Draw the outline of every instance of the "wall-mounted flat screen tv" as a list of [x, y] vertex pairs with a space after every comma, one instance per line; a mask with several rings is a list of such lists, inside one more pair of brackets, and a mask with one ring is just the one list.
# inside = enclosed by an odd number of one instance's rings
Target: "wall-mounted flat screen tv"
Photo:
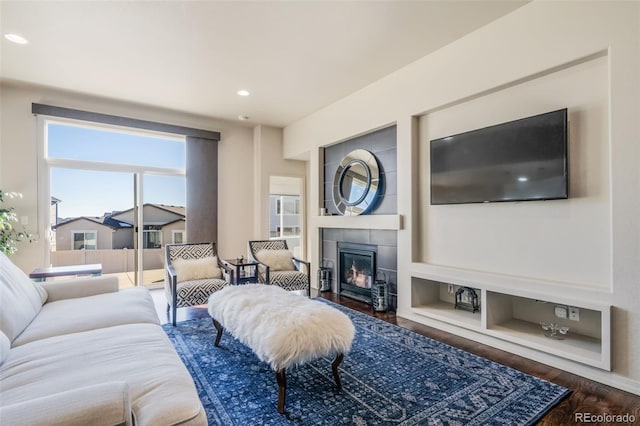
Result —
[[546, 113], [430, 141], [430, 187], [431, 205], [536, 200], [568, 199], [568, 147], [567, 108]]

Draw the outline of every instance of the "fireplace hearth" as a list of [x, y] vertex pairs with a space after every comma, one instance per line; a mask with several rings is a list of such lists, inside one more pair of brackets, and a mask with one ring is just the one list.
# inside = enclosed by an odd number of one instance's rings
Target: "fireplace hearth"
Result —
[[371, 288], [372, 284], [375, 279], [377, 246], [375, 245], [345, 242], [338, 242], [338, 262], [337, 267], [339, 283], [339, 295], [362, 301], [371, 305]]

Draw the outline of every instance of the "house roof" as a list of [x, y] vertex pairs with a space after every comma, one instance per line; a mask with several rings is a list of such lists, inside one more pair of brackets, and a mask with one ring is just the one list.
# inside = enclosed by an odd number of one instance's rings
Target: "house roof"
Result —
[[133, 226], [132, 224], [125, 222], [117, 220], [110, 216], [105, 216], [102, 221], [102, 223], [115, 229], [132, 228]]
[[163, 227], [179, 222], [184, 222], [186, 221], [185, 218], [180, 218], [173, 221], [165, 223], [161, 226]]
[[65, 226], [78, 221], [82, 220], [86, 220], [94, 223], [101, 226], [105, 226], [114, 229], [116, 228], [108, 224], [103, 223], [100, 218], [84, 216], [78, 217], [65, 219], [61, 219], [64, 221], [52, 226], [52, 229], [56, 229], [60, 227]]
[[[61, 219], [63, 221], [51, 227], [54, 229], [82, 219], [91, 221], [101, 225], [106, 226], [112, 229], [125, 229], [130, 228], [134, 225], [126, 220], [126, 217], [131, 215], [133, 211], [133, 208], [127, 210], [114, 212], [106, 214], [102, 218], [83, 216], [73, 218]], [[152, 224], [163, 226], [174, 223], [178, 221], [185, 221], [185, 207], [181, 206], [166, 205], [149, 203], [144, 203], [143, 208], [148, 207], [155, 208], [172, 214], [175, 216], [167, 220], [156, 222], [145, 222], [145, 225]]]
[[183, 216], [183, 218], [186, 214], [186, 210], [184, 206], [165, 205], [163, 204], [148, 204], [162, 209], [167, 210], [172, 212]]
[[[181, 206], [166, 205], [162, 204], [148, 203], [144, 203], [142, 207], [154, 207], [163, 210], [185, 217], [186, 215], [186, 211], [185, 207]], [[110, 216], [118, 216], [126, 214], [132, 212], [133, 208], [121, 211], [112, 213]]]

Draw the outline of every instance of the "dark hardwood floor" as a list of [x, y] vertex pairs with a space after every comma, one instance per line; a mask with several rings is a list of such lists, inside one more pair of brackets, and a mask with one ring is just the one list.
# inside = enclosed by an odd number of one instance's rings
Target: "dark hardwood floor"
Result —
[[[331, 293], [321, 293], [319, 296], [355, 310], [378, 318], [448, 344], [557, 384], [572, 390], [572, 393], [547, 414], [538, 424], [545, 426], [592, 424], [605, 424], [614, 425], [631, 424], [640, 425], [640, 397], [528, 359], [408, 320], [396, 317], [395, 313], [375, 313], [367, 304]], [[580, 413], [586, 413], [592, 417], [602, 415], [614, 416], [627, 414], [636, 418], [634, 423], [597, 422], [585, 423], [575, 416]], [[177, 320], [182, 321], [195, 318], [208, 317], [206, 306], [178, 309]], [[155, 289], [152, 293], [160, 319], [164, 323], [168, 322], [164, 292]], [[312, 290], [312, 297], [317, 295]]]

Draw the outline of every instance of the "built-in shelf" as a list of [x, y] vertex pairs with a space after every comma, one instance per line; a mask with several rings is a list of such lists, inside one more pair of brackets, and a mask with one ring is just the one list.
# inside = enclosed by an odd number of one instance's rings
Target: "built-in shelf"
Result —
[[532, 348], [543, 351], [591, 365], [599, 366], [602, 356], [602, 344], [601, 340], [575, 333], [570, 331], [564, 336], [562, 340], [555, 340], [544, 336], [539, 324], [532, 323], [520, 320], [512, 319], [499, 325], [493, 326], [487, 330], [487, 334]]
[[412, 311], [418, 315], [447, 322], [461, 327], [473, 329], [479, 329], [481, 325], [481, 316], [480, 312], [473, 313], [468, 311], [456, 310], [454, 304], [438, 301], [425, 306], [417, 307], [412, 308]]
[[[412, 279], [412, 311], [418, 315], [442, 321], [462, 327], [466, 328], [477, 329], [481, 327], [482, 319], [481, 312], [472, 312], [455, 308], [455, 291], [459, 287], [442, 283], [433, 283], [433, 285], [424, 285], [420, 280]], [[477, 290], [478, 296], [481, 290]]]
[[402, 215], [371, 215], [349, 216], [339, 216], [315, 216], [311, 217], [311, 226], [321, 228], [365, 229], [373, 229], [396, 230], [402, 229]]
[[[504, 276], [498, 276], [495, 282], [489, 281], [491, 274], [480, 274], [478, 280], [473, 280], [473, 274], [466, 270], [454, 271], [450, 274], [445, 273], [450, 269], [419, 264], [412, 269], [411, 288], [411, 311], [419, 322], [421, 317], [429, 320], [424, 323], [433, 326], [440, 323], [460, 327], [502, 340], [516, 346], [549, 354], [565, 359], [607, 370], [611, 370], [611, 305], [595, 296], [579, 297], [584, 295], [559, 286], [554, 293], [548, 281], [543, 286], [522, 288], [516, 280], [509, 287]], [[480, 297], [480, 312], [473, 313], [455, 308], [453, 293], [461, 286], [474, 288]], [[569, 327], [569, 332], [557, 340], [545, 336], [540, 321], [552, 322]], [[556, 317], [555, 307], [573, 307], [578, 309], [579, 321]]]
[[600, 307], [602, 302], [610, 302], [610, 293], [603, 287], [587, 286], [573, 283], [525, 277], [459, 268], [418, 262], [413, 262], [411, 266], [411, 276], [420, 278], [463, 286], [469, 286], [531, 298], [545, 300], [552, 298], [554, 302], [570, 304], [578, 300], [587, 308], [595, 301], [594, 307]]

